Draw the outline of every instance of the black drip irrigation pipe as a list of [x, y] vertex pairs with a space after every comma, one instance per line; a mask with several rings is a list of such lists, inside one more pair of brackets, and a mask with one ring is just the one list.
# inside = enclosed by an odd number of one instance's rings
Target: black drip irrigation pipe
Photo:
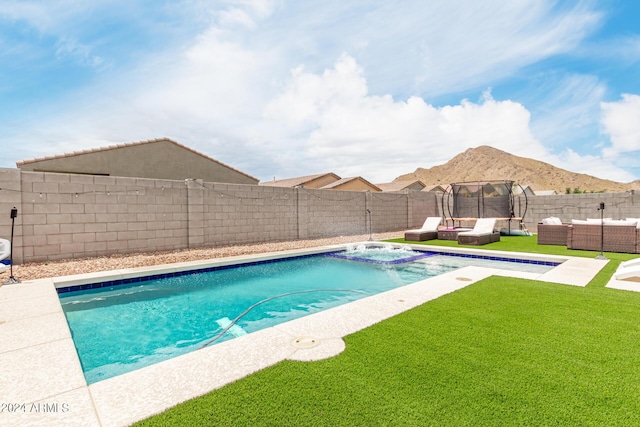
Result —
[[368, 293], [363, 291], [351, 289], [315, 289], [313, 290], [304, 290], [285, 293], [267, 298], [257, 302], [249, 307], [232, 321], [218, 334], [201, 345], [199, 349], [205, 348], [219, 339], [243, 317], [249, 313], [252, 310], [258, 306], [269, 301], [279, 298], [296, 294], [319, 292], [346, 292], [361, 293], [367, 295], [371, 295]]

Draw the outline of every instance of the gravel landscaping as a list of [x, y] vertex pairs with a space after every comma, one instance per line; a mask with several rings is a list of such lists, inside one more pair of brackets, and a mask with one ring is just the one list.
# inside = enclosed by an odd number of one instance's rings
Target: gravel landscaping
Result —
[[[129, 254], [119, 254], [93, 258], [53, 261], [38, 263], [29, 263], [21, 265], [14, 265], [13, 275], [22, 281], [103, 271], [174, 263], [260, 253], [274, 252], [344, 243], [360, 242], [369, 240], [369, 235], [344, 236], [329, 238], [278, 242], [192, 249], [186, 249], [178, 251]], [[376, 233], [372, 236], [374, 240], [383, 240], [402, 237], [403, 231]], [[0, 283], [9, 277], [9, 269], [0, 274]]]

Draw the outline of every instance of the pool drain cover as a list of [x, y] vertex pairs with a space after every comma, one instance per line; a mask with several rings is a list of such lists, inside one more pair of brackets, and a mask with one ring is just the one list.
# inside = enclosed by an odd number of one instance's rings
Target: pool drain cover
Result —
[[312, 348], [318, 345], [319, 345], [320, 341], [317, 339], [309, 337], [300, 337], [298, 338], [297, 338], [292, 341], [292, 345], [297, 348], [303, 349], [307, 349]]
[[472, 279], [471, 278], [463, 277], [456, 277], [456, 280], [461, 281], [472, 281]]

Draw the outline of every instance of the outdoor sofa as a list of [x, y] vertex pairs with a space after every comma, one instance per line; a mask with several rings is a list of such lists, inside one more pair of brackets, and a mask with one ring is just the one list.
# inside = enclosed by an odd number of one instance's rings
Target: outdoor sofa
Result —
[[598, 251], [630, 253], [640, 253], [639, 236], [640, 230], [638, 227], [640, 220], [635, 218], [628, 218], [625, 220], [620, 220], [604, 219], [603, 224], [599, 220], [572, 220], [572, 224], [567, 229], [567, 248], [572, 249]]
[[556, 245], [567, 246], [567, 234], [570, 223], [563, 223], [558, 217], [550, 217], [542, 220], [537, 226], [537, 243], [547, 245]]

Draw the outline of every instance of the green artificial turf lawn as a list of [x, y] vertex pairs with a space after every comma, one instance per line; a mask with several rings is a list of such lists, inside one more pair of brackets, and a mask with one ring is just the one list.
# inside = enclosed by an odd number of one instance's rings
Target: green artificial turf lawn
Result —
[[[217, 426], [477, 426], [538, 425], [619, 426], [640, 425], [640, 293], [603, 288], [619, 262], [635, 255], [605, 253], [612, 262], [585, 288], [502, 277], [491, 277], [377, 324], [345, 338], [346, 350], [338, 356], [318, 362], [283, 362], [139, 423], [145, 426], [202, 425]], [[509, 236], [482, 249], [512, 250], [594, 257], [597, 253], [568, 250], [562, 247], [535, 245], [535, 237]]]

